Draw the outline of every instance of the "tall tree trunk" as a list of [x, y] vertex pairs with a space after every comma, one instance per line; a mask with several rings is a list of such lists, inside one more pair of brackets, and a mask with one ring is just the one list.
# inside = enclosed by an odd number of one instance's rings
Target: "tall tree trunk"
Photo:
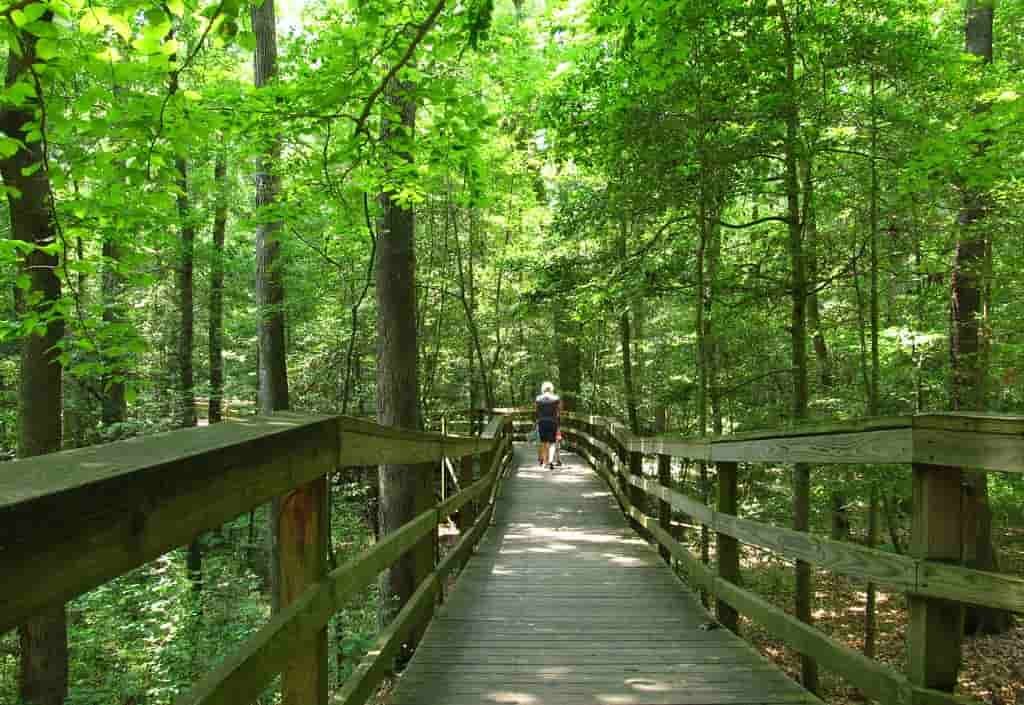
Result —
[[210, 392], [208, 412], [208, 419], [211, 424], [221, 422], [223, 413], [224, 365], [223, 352], [223, 305], [224, 283], [224, 251], [227, 220], [227, 165], [225, 152], [221, 151], [217, 156], [214, 169], [214, 177], [216, 192], [216, 204], [213, 223], [210, 286], [208, 348], [209, 346], [209, 372]]
[[[479, 378], [483, 388], [485, 406], [492, 409], [495, 405], [495, 393], [492, 374], [493, 366], [489, 367], [485, 357], [483, 344], [477, 317], [477, 295], [474, 271], [474, 264], [476, 245], [476, 224], [475, 211], [471, 208], [468, 238], [468, 254], [464, 265], [461, 238], [456, 229], [454, 241], [456, 249], [455, 255], [460, 286], [459, 293], [470, 335], [471, 354], [476, 356]], [[474, 369], [471, 359], [471, 371]]]
[[[183, 157], [177, 157], [175, 161], [177, 175], [177, 205], [180, 233], [176, 266], [176, 286], [179, 320], [175, 363], [177, 378], [176, 422], [179, 427], [187, 429], [196, 425], [194, 386], [193, 346], [194, 342], [194, 259], [195, 227], [191, 210], [188, 175], [188, 161]], [[202, 540], [197, 536], [188, 546], [186, 566], [194, 592], [200, 592], [202, 587]], [[175, 71], [170, 74], [169, 92], [173, 95], [179, 90], [179, 73]]]
[[[179, 308], [179, 324], [176, 363], [178, 375], [178, 425], [183, 428], [190, 428], [196, 425], [194, 389], [194, 369], [192, 356], [194, 339], [194, 252], [195, 230], [189, 193], [187, 160], [178, 157], [176, 164], [179, 177], [177, 203], [180, 221], [180, 238], [176, 277]], [[201, 538], [197, 537], [189, 544], [186, 563], [193, 590], [198, 593], [202, 588], [202, 547]]]
[[[811, 333], [814, 352], [817, 363], [820, 394], [827, 396], [832, 394], [833, 378], [830, 354], [820, 319], [820, 305], [817, 289], [819, 285], [818, 250], [818, 236], [815, 199], [816, 189], [813, 154], [808, 153], [801, 163], [803, 175], [803, 226], [806, 243], [807, 276], [809, 289], [806, 301], [807, 322]], [[844, 540], [848, 538], [850, 525], [845, 494], [838, 485], [830, 491], [831, 517], [831, 539]]]
[[[796, 75], [796, 52], [793, 32], [785, 3], [779, 0], [778, 9], [784, 43], [785, 75], [784, 88], [785, 92], [784, 111], [785, 133], [784, 149], [789, 251], [791, 268], [791, 335], [793, 379], [792, 404], [792, 418], [798, 422], [808, 417], [808, 386], [806, 336], [806, 304], [808, 291], [800, 205], [800, 190], [798, 169], [799, 149], [799, 114]], [[810, 466], [799, 462], [793, 469], [794, 505], [794, 530], [809, 531], [810, 485]], [[811, 568], [807, 562], [797, 560], [795, 572], [796, 585], [795, 606], [796, 616], [807, 624], [812, 623], [811, 602], [813, 592]], [[812, 694], [818, 691], [818, 665], [810, 655], [801, 655], [802, 683]]]
[[[697, 281], [697, 287], [695, 299], [695, 315], [697, 383], [697, 430], [699, 437], [707, 436], [708, 426], [708, 354], [707, 328], [705, 323], [707, 291], [706, 253], [708, 242], [708, 218], [704, 172], [702, 168], [701, 177], [702, 191], [698, 205], [698, 238], [695, 262]], [[701, 501], [706, 504], [710, 501], [710, 492], [707, 463], [698, 460]], [[710, 563], [710, 538], [707, 526], [702, 523], [700, 533], [700, 555], [703, 563]], [[702, 600], [705, 605], [709, 604], [707, 592], [702, 592]]]
[[[255, 202], [258, 220], [255, 243], [256, 267], [256, 299], [258, 319], [258, 408], [260, 413], [267, 414], [288, 409], [290, 405], [287, 371], [284, 308], [283, 270], [279, 238], [283, 223], [266, 214], [279, 200], [280, 178], [277, 173], [280, 150], [280, 141], [273, 136], [260, 159], [255, 179]], [[252, 24], [256, 40], [254, 56], [254, 82], [257, 90], [273, 83], [277, 69], [276, 23], [273, 0], [265, 0], [252, 8]], [[272, 500], [269, 561], [272, 611], [277, 612], [282, 608], [282, 581], [280, 569], [279, 529], [283, 499]]]
[[[631, 350], [631, 333], [630, 308], [627, 303], [623, 303], [623, 309], [619, 318], [620, 344], [622, 352], [623, 377], [625, 397], [630, 428], [634, 434], [640, 434], [639, 421], [636, 396], [634, 386], [634, 380]], [[620, 224], [620, 230], [617, 244], [619, 261], [625, 262], [627, 255], [627, 227], [626, 222], [624, 218]]]
[[[106, 326], [113, 326], [123, 322], [125, 318], [123, 295], [123, 282], [119, 269], [122, 256], [121, 245], [112, 237], [108, 237], [103, 240], [102, 251], [103, 260], [102, 293], [103, 307], [102, 320]], [[104, 376], [101, 418], [103, 424], [108, 425], [125, 422], [127, 414], [127, 406], [125, 376], [127, 372], [127, 360], [121, 355], [103, 361], [112, 368]]]
[[[951, 293], [951, 405], [954, 410], [982, 410], [985, 403], [985, 379], [987, 372], [983, 365], [984, 337], [986, 332], [982, 326], [983, 294], [989, 284], [984, 279], [989, 242], [985, 226], [988, 205], [985, 193], [963, 185], [961, 210], [958, 219], [959, 229], [952, 270]], [[966, 564], [972, 568], [991, 571], [998, 571], [998, 558], [992, 536], [992, 520], [988, 497], [987, 475], [983, 473], [969, 473], [967, 478], [977, 523], [968, 534], [973, 536], [973, 545], [966, 547]], [[966, 9], [965, 50], [988, 65], [993, 59], [993, 37], [994, 3], [990, 0], [968, 0]], [[965, 613], [965, 628], [968, 633], [998, 633], [1008, 630], [1011, 620], [1009, 613], [992, 608], [969, 606]], [[980, 143], [975, 147], [979, 157], [984, 154], [987, 145]], [[982, 112], [987, 108], [980, 104], [975, 110]]]
[[564, 410], [569, 412], [577, 410], [581, 387], [581, 371], [582, 353], [580, 345], [581, 325], [570, 316], [563, 302], [556, 302], [555, 307], [555, 331], [559, 376], [559, 386]]
[[[377, 391], [379, 423], [414, 430], [420, 427], [418, 395], [418, 342], [415, 318], [416, 308], [415, 218], [411, 208], [398, 202], [393, 191], [380, 194], [381, 219], [379, 224], [376, 274], [377, 324]], [[429, 507], [433, 500], [432, 464], [418, 465], [381, 465], [379, 471], [380, 529], [382, 536], [391, 533]], [[381, 605], [379, 621], [386, 625], [412, 595], [421, 581], [432, 569], [435, 538], [429, 534], [380, 576]], [[411, 162], [413, 158], [407, 146], [415, 130], [416, 101], [411, 84], [394, 81], [387, 88], [387, 111], [397, 113], [400, 123], [396, 127], [390, 114], [383, 120], [382, 141], [393, 142], [401, 159]], [[413, 647], [421, 634], [416, 634], [407, 642]]]
[[193, 427], [196, 423], [194, 385], [193, 349], [194, 339], [194, 253], [195, 231], [189, 191], [187, 160], [179, 157], [176, 161], [179, 193], [177, 197], [177, 204], [180, 223], [180, 238], [176, 277], [179, 311], [177, 359], [178, 405], [177, 422], [180, 427]]
[[[57, 348], [64, 336], [64, 321], [53, 309], [61, 297], [61, 284], [56, 272], [58, 256], [34, 248], [22, 259], [20, 272], [29, 282], [27, 294], [17, 290], [15, 304], [20, 315], [32, 314], [47, 323], [44, 328], [25, 337], [22, 343], [20, 371], [18, 456], [27, 457], [58, 451], [61, 447], [62, 369]], [[37, 248], [54, 246], [58, 233], [51, 193], [50, 179], [42, 142], [25, 140], [25, 146], [13, 155], [0, 160], [0, 173], [6, 186], [12, 239], [34, 244]], [[65, 605], [51, 606], [19, 627], [21, 653], [19, 695], [25, 705], [62, 705], [68, 693], [68, 650]], [[9, 52], [5, 85], [9, 87], [18, 82], [36, 83], [38, 101], [44, 100], [31, 68], [36, 61], [36, 36], [16, 30], [15, 38], [20, 47]], [[42, 103], [32, 107], [7, 107], [0, 111], [0, 125], [5, 135], [23, 140], [31, 123], [38, 124], [37, 108], [42, 109]], [[46, 12], [40, 21], [52, 22], [52, 13]]]
[[[870, 206], [869, 210], [870, 238], [869, 248], [870, 258], [870, 290], [869, 297], [870, 319], [871, 360], [868, 390], [867, 416], [876, 417], [880, 412], [879, 301], [878, 266], [879, 213], [878, 134], [878, 112], [875, 69], [872, 67], [869, 79], [870, 101]], [[875, 638], [876, 585], [869, 580], [866, 591], [864, 655], [874, 657]], [[868, 529], [868, 544], [872, 548], [877, 544], [879, 490], [876, 482], [872, 481], [870, 489]]]

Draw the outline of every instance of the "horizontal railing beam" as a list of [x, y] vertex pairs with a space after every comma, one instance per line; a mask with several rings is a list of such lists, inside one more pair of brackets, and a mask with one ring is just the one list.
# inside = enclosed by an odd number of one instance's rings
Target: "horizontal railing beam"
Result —
[[[221, 665], [175, 701], [175, 705], [223, 705], [254, 700], [290, 662], [295, 650], [309, 642], [337, 611], [427, 534], [436, 529], [439, 519], [475, 499], [491, 493], [499, 478], [507, 440], [502, 437], [491, 469], [485, 476], [447, 500], [425, 511], [365, 552], [333, 571], [321, 582], [310, 588], [229, 656]], [[478, 519], [474, 526], [422, 583], [391, 624], [379, 637], [369, 660], [360, 666], [338, 696], [342, 702], [362, 702], [372, 691], [370, 683], [382, 677], [388, 659], [412, 630], [429, 616], [435, 597], [441, 589], [440, 579], [454, 569], [455, 562], [462, 559], [489, 524], [492, 505]]]
[[[472, 438], [406, 431], [352, 418], [283, 413], [148, 436], [0, 464], [0, 600], [0, 634], [48, 606], [65, 601], [129, 571], [258, 506], [344, 466], [389, 463], [412, 464], [483, 453], [494, 449], [494, 438]], [[503, 420], [497, 416], [491, 423], [499, 430]], [[41, 565], [53, 568], [40, 579]]]
[[[956, 412], [952, 413], [875, 418], [803, 425], [793, 428], [741, 433], [709, 438], [676, 436], [664, 434], [650, 437], [633, 435], [624, 425], [613, 419], [569, 413], [563, 415], [565, 425], [583, 425], [601, 429], [628, 452], [679, 457], [691, 460], [717, 462], [763, 462], [831, 464], [903, 464], [918, 463], [955, 465], [966, 469], [1024, 473], [1024, 416]], [[517, 416], [529, 417], [529, 411], [517, 411]]]

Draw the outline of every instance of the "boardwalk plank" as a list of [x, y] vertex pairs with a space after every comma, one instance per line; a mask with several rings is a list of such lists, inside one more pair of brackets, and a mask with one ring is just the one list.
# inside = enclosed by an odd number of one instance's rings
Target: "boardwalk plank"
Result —
[[725, 629], [701, 630], [711, 617], [651, 548], [629, 528], [607, 487], [580, 458], [565, 454], [566, 466], [551, 472], [531, 464], [532, 448], [516, 448], [517, 468], [504, 484], [493, 525], [434, 620], [392, 694], [391, 705], [784, 705], [819, 702]]

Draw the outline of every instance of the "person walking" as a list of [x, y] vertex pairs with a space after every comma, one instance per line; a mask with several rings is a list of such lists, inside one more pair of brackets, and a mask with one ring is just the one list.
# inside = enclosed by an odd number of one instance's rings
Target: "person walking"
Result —
[[540, 442], [539, 449], [538, 464], [542, 466], [546, 465], [552, 470], [554, 466], [554, 461], [551, 456], [556, 444], [560, 423], [561, 400], [554, 392], [554, 385], [546, 380], [541, 387], [541, 393], [536, 399], [536, 412], [537, 428]]

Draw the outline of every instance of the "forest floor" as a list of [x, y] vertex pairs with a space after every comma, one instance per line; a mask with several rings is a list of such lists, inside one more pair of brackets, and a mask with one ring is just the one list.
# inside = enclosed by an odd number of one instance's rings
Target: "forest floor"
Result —
[[[1006, 634], [968, 637], [964, 638], [958, 693], [989, 705], [1024, 705], [1024, 621], [1018, 618]], [[859, 652], [864, 647], [865, 583], [824, 571], [814, 571], [814, 617], [816, 626], [836, 640]], [[794, 602], [793, 565], [772, 554], [747, 547], [744, 551], [742, 571], [746, 586], [791, 613]], [[878, 590], [876, 600], [877, 625], [875, 658], [900, 672], [905, 670], [906, 649], [905, 636], [908, 624], [907, 600], [903, 594]], [[741, 633], [757, 647], [761, 653], [784, 669], [794, 680], [799, 680], [801, 657], [759, 625], [741, 617]], [[1024, 529], [1004, 529], [999, 539], [1003, 571], [1019, 575], [1024, 574]], [[822, 671], [820, 677], [822, 700], [833, 705], [859, 704], [865, 702], [865, 697], [836, 674]]]

